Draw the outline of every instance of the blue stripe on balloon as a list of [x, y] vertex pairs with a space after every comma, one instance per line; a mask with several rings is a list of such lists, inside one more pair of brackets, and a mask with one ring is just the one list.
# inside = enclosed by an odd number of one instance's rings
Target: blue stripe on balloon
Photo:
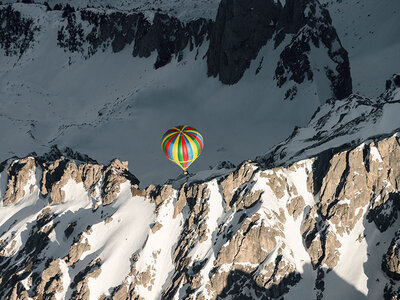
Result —
[[179, 134], [176, 134], [176, 136], [172, 137], [171, 143], [169, 145], [168, 152], [168, 156], [172, 161], [173, 159], [173, 148], [175, 140], [179, 137]]

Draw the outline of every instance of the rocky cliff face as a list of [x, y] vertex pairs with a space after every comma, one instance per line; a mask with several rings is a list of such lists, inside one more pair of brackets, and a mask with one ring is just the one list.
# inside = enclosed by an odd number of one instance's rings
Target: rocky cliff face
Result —
[[[169, 63], [173, 55], [179, 62], [182, 58], [182, 51], [187, 48], [191, 51], [201, 46], [209, 37], [213, 24], [211, 20], [200, 18], [194, 20], [183, 22], [173, 16], [160, 12], [155, 12], [151, 21], [141, 12], [129, 12], [95, 9], [84, 9], [76, 10], [67, 4], [64, 8], [56, 6], [54, 11], [43, 11], [43, 13], [55, 13], [60, 20], [58, 24], [57, 45], [71, 53], [79, 52], [87, 58], [99, 51], [104, 51], [110, 47], [114, 53], [123, 50], [126, 46], [133, 45], [132, 56], [149, 57], [153, 51], [157, 51], [157, 58], [154, 65], [156, 69]], [[35, 19], [27, 14], [22, 15], [20, 11], [9, 5], [0, 7], [0, 17], [5, 20], [5, 25], [0, 28], [0, 47], [4, 49], [6, 55], [22, 55], [33, 44], [35, 32], [40, 31], [40, 26], [35, 24]]]
[[[286, 98], [294, 99], [298, 89], [298, 85], [321, 76], [330, 82], [326, 88], [332, 93], [322, 96], [341, 99], [348, 96], [352, 90], [349, 62], [346, 50], [342, 46], [333, 26], [328, 12], [316, 0], [286, 1], [284, 5], [274, 0], [262, 1], [222, 0], [215, 21], [199, 18], [183, 22], [176, 17], [160, 11], [152, 12], [149, 18], [149, 12], [108, 10], [89, 8], [77, 10], [69, 5], [56, 7], [53, 12], [49, 7], [32, 4], [44, 14], [51, 14], [57, 28], [57, 45], [69, 53], [80, 53], [87, 59], [99, 51], [110, 49], [114, 54], [130, 46], [133, 57], [149, 57], [155, 51], [157, 55], [154, 64], [155, 69], [165, 66], [174, 58], [179, 62], [183, 57], [185, 49], [197, 51], [203, 45], [209, 48], [206, 55], [208, 76], [218, 77], [224, 84], [234, 84], [238, 82], [250, 65], [259, 55], [260, 50], [268, 43], [273, 43], [274, 52], [277, 51], [279, 57], [277, 61], [275, 55], [262, 56], [256, 75], [262, 70], [262, 65], [275, 65], [274, 80], [279, 88], [284, 87], [286, 91]], [[48, 29], [39, 27], [48, 25], [37, 21], [26, 13], [22, 14], [15, 6], [0, 6], [0, 16], [5, 19], [6, 25], [0, 28], [0, 45], [5, 51], [6, 55], [22, 55], [33, 43], [36, 31]]]
[[157, 51], [157, 58], [154, 66], [156, 69], [165, 65], [170, 62], [173, 55], [179, 60], [182, 59], [182, 51], [189, 46], [190, 51], [200, 46], [207, 39], [212, 27], [212, 22], [205, 19], [199, 19], [185, 23], [182, 22], [176, 18], [159, 12], [155, 13], [154, 18], [152, 22], [146, 19], [143, 13], [127, 13], [119, 12], [105, 13], [88, 10], [80, 10], [79, 12], [71, 11], [67, 11], [63, 13], [65, 25], [60, 28], [58, 32], [58, 45], [66, 49], [71, 52], [80, 52], [88, 56], [95, 54], [99, 50], [104, 51], [111, 46], [113, 52], [118, 52], [122, 50], [127, 46], [133, 43], [133, 56], [145, 57], [149, 57], [153, 51]]
[[[201, 180], [196, 176], [140, 190], [137, 178], [128, 171], [127, 164], [116, 159], [106, 166], [69, 149], [61, 151], [55, 147], [48, 155], [9, 159], [1, 164], [0, 183], [0, 298], [5, 299], [170, 299], [174, 298], [199, 299], [304, 299], [343, 298], [396, 299], [400, 285], [399, 264], [400, 139], [397, 132], [387, 137], [383, 135], [372, 137], [357, 145], [350, 143], [344, 148], [328, 149], [318, 155], [282, 166], [268, 168], [262, 160], [244, 162], [234, 170], [203, 176]], [[380, 101], [362, 102], [373, 111], [377, 104], [397, 106], [398, 89], [395, 75]], [[354, 115], [360, 103], [355, 102], [347, 114]], [[346, 127], [351, 141], [351, 126], [359, 126], [360, 122], [353, 122]], [[325, 124], [330, 120], [327, 116], [319, 124]], [[341, 125], [348, 124], [343, 116]], [[333, 106], [330, 117], [337, 111]]]

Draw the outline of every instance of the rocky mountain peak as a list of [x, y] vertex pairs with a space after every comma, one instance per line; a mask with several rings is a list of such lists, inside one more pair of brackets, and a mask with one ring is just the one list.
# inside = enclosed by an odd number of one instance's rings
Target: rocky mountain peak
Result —
[[[35, 186], [32, 182], [37, 182], [41, 197], [48, 198], [50, 204], [64, 203], [66, 199], [64, 188], [71, 180], [81, 184], [94, 199], [101, 192], [105, 205], [111, 204], [115, 200], [119, 190], [119, 185], [127, 181], [136, 189], [140, 181], [128, 171], [128, 162], [122, 162], [117, 159], [113, 159], [108, 166], [101, 165], [87, 156], [73, 151], [69, 147], [60, 152], [57, 146], [53, 146], [49, 152], [41, 156], [33, 156], [21, 159], [12, 160], [11, 164], [6, 169], [8, 181], [3, 200], [4, 205], [14, 204], [32, 194]], [[41, 176], [40, 182], [36, 177]], [[9, 160], [2, 164], [7, 165]]]

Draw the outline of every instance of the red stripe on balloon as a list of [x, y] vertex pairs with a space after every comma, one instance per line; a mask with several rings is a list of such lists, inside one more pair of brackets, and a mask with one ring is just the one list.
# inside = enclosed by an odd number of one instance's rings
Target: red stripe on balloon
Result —
[[185, 168], [187, 167], [188, 161], [188, 154], [187, 145], [185, 139], [183, 135], [181, 135], [182, 139], [181, 142], [182, 140], [182, 148], [184, 163]]

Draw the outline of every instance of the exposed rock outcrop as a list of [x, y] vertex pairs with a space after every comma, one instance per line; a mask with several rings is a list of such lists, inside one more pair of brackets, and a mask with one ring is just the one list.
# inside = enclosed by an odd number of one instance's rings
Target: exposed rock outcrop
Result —
[[32, 176], [34, 177], [36, 172], [35, 159], [31, 157], [22, 159], [12, 162], [10, 166], [7, 170], [8, 179], [7, 186], [3, 200], [4, 205], [14, 204], [24, 197], [26, 193], [25, 189], [27, 188], [29, 194], [32, 186], [27, 186], [28, 182]]
[[65, 192], [63, 188], [68, 182], [72, 178], [76, 183], [82, 182], [81, 176], [76, 165], [74, 161], [69, 161], [63, 157], [48, 166], [48, 168], [45, 167], [43, 172], [42, 189], [42, 195], [46, 197], [50, 189], [50, 203], [55, 204], [64, 202], [65, 198]]
[[[302, 233], [314, 266], [325, 264], [332, 269], [336, 266], [340, 254], [337, 249], [342, 245], [332, 233], [332, 226], [339, 236], [350, 233], [365, 214], [365, 209], [369, 205], [369, 211], [366, 217], [370, 222], [374, 221], [379, 230], [384, 231], [397, 220], [398, 201], [392, 199], [397, 193], [394, 188], [400, 175], [397, 170], [395, 161], [400, 149], [400, 145], [397, 137], [393, 137], [379, 142], [378, 146], [374, 143], [358, 147], [350, 151], [342, 152], [335, 155], [329, 160], [329, 168], [322, 181], [322, 185], [319, 194], [320, 200], [310, 211], [306, 216], [302, 226]], [[368, 160], [368, 167], [364, 162]], [[391, 160], [394, 164], [387, 164]], [[380, 157], [385, 157], [385, 161]]]
[[[44, 278], [43, 279], [37, 268], [43, 263], [43, 258], [40, 256], [49, 244], [55, 226], [53, 222], [55, 215], [48, 210], [44, 209], [36, 218], [33, 226], [31, 226], [24, 241], [24, 247], [19, 247], [9, 256], [0, 256], [1, 273], [0, 288], [0, 297], [8, 299], [26, 299], [27, 291], [27, 287], [36, 293], [37, 289], [42, 290], [39, 286], [43, 280], [50, 281], [49, 285], [45, 284], [45, 289], [52, 283], [53, 289], [58, 289], [59, 283], [57, 276], [54, 279], [53, 276], [47, 276], [55, 270], [58, 274], [58, 269], [55, 262], [49, 270], [44, 272]], [[13, 244], [15, 236], [12, 236], [9, 243]], [[17, 259], [19, 263], [15, 263], [14, 259]], [[24, 280], [28, 284], [22, 284]]]
[[86, 237], [82, 234], [77, 242], [76, 242], [72, 245], [68, 254], [65, 258], [65, 260], [68, 266], [72, 266], [79, 260], [83, 253], [91, 248]]
[[41, 280], [36, 289], [37, 297], [44, 299], [49, 299], [54, 298], [56, 294], [63, 291], [63, 275], [60, 266], [61, 260], [59, 257], [58, 259], [51, 261], [47, 268], [42, 272], [41, 276]]
[[103, 205], [107, 205], [112, 203], [116, 198], [120, 190], [121, 184], [129, 180], [132, 187], [138, 188], [139, 180], [132, 174], [128, 170], [128, 162], [122, 162], [115, 158], [110, 164], [104, 171], [104, 183], [102, 187], [102, 191]]
[[84, 270], [78, 273], [75, 277], [73, 281], [70, 286], [74, 289], [72, 296], [73, 299], [86, 300], [90, 299], [90, 290], [88, 284], [88, 280], [91, 278], [96, 278], [100, 275], [101, 271], [101, 259], [97, 258], [89, 263]]
[[241, 195], [242, 190], [240, 187], [251, 179], [255, 170], [258, 169], [256, 165], [252, 163], [245, 163], [237, 168], [237, 170], [231, 173], [226, 177], [220, 180], [220, 184], [223, 192], [223, 198], [225, 202], [225, 209], [226, 211], [233, 206], [235, 202], [240, 202], [243, 195]]

